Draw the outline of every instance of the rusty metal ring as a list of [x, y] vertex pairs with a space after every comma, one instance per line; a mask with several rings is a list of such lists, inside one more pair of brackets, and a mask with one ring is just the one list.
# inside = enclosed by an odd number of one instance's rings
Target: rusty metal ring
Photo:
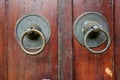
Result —
[[107, 44], [105, 48], [103, 50], [97, 51], [91, 49], [87, 44], [87, 38], [89, 34], [93, 31], [95, 30], [92, 28], [85, 34], [84, 41], [84, 46], [92, 53], [99, 53], [97, 54], [103, 53], [109, 48], [111, 40], [110, 41], [110, 37], [108, 33], [108, 32], [103, 29], [99, 28], [99, 30], [103, 32], [105, 35], [107, 39], [105, 40], [107, 40]]
[[[24, 31], [20, 39], [20, 45], [23, 51], [28, 54], [33, 55], [35, 55], [41, 52], [42, 52], [43, 48], [44, 50], [45, 44], [46, 44], [44, 35], [42, 34], [43, 33], [36, 29], [28, 29]], [[34, 52], [30, 52], [24, 47], [23, 40], [25, 36], [27, 33], [28, 32], [30, 31], [32, 31], [36, 32], [41, 36], [43, 43], [41, 47], [38, 51]]]

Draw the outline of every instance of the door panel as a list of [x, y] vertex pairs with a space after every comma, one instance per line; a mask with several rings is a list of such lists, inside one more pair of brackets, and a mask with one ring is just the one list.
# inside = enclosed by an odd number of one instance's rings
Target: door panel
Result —
[[120, 0], [115, 0], [115, 80], [120, 80]]
[[7, 77], [7, 61], [6, 63], [7, 59], [7, 54], [6, 56], [7, 51], [7, 47], [6, 38], [7, 40], [6, 35], [4, 31], [6, 28], [5, 29], [6, 24], [5, 26], [6, 21], [5, 23], [6, 16], [5, 13], [5, 0], [0, 0], [0, 80], [6, 80], [7, 79], [6, 75]]
[[[73, 21], [75, 21], [75, 19], [83, 13], [85, 12], [89, 12], [93, 11], [98, 12], [104, 15], [107, 19], [110, 26], [109, 29], [110, 27], [110, 31], [111, 41], [112, 41], [109, 49], [103, 54], [98, 55], [89, 53], [88, 50], [78, 43], [78, 42], [75, 38], [74, 36], [73, 43], [73, 45], [74, 49], [73, 47], [74, 55], [73, 53], [74, 58], [73, 63], [73, 68], [74, 80], [113, 80], [114, 78], [114, 47], [113, 36], [114, 38], [113, 32], [114, 28], [113, 30], [113, 1], [111, 0], [73, 0]], [[98, 48], [102, 49], [106, 46], [104, 45]]]
[[[57, 0], [21, 0], [9, 0], [8, 3], [8, 23], [8, 31], [7, 33], [9, 34], [8, 39], [8, 80], [39, 80], [46, 79], [57, 80], [58, 78], [58, 66], [57, 68], [58, 62], [58, 46], [57, 33], [58, 35], [57, 28]], [[14, 33], [16, 21], [23, 16], [29, 14], [38, 14], [43, 16], [47, 18], [49, 22], [51, 27], [51, 31], [52, 33], [50, 39], [42, 53], [34, 56], [28, 55], [24, 53], [21, 49], [19, 44], [17, 42], [15, 38], [15, 34]]]
[[[120, 44], [119, 37], [119, 32], [120, 34], [119, 28], [120, 14], [119, 16], [120, 1], [118, 0], [0, 0], [0, 54], [0, 80], [46, 80], [44, 79], [53, 80], [119, 80], [120, 78], [120, 60], [119, 49]], [[86, 48], [79, 44], [79, 43], [76, 39], [73, 33], [73, 25], [78, 16], [86, 12], [94, 12], [98, 12], [105, 16], [109, 24], [111, 41], [112, 41], [110, 46], [108, 50], [103, 54], [98, 55], [94, 54], [91, 54]], [[15, 25], [18, 19], [29, 14], [36, 14], [44, 16], [49, 22], [50, 24], [52, 34], [51, 35], [50, 39], [46, 45], [46, 46], [42, 53], [34, 56], [25, 54], [20, 47], [15, 38]], [[106, 45], [104, 43], [103, 45], [99, 47], [99, 49], [103, 49]], [[115, 46], [114, 48], [114, 44], [115, 42]], [[115, 73], [114, 71], [115, 68]]]

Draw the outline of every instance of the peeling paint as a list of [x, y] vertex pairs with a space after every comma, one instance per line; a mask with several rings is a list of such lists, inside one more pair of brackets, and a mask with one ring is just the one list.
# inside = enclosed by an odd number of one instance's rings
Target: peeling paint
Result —
[[110, 76], [112, 77], [112, 72], [109, 68], [105, 68], [105, 72]]

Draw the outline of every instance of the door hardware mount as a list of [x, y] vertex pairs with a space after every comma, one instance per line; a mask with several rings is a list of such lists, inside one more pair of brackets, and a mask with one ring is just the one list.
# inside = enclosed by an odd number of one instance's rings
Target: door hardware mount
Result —
[[[33, 14], [29, 14], [31, 15], [26, 15], [20, 18], [17, 22], [15, 28], [15, 36], [17, 41], [21, 46], [22, 44], [21, 48], [23, 49], [24, 48], [34, 50], [39, 49], [44, 46], [42, 45], [45, 44], [49, 41], [51, 33], [51, 30], [50, 25], [48, 21], [45, 17], [39, 15]], [[37, 54], [36, 52], [35, 54]]]
[[[73, 32], [74, 30], [74, 35], [76, 39], [80, 44], [84, 46], [88, 49], [88, 47], [91, 48], [97, 47], [101, 45], [102, 45], [107, 39], [108, 43], [106, 47], [107, 49], [110, 44], [109, 28], [109, 25], [105, 17], [101, 14], [97, 12], [87, 12], [85, 13], [84, 13], [77, 18], [74, 23]], [[95, 53], [103, 53], [105, 51], [107, 51], [105, 50], [102, 52], [101, 52], [99, 51]], [[90, 31], [88, 30], [95, 28], [98, 27], [98, 29], [95, 29]], [[93, 52], [89, 50], [92, 50], [90, 49], [88, 50], [93, 53], [95, 52], [93, 50]], [[87, 36], [86, 34], [87, 32]], [[89, 31], [89, 34], [88, 32]]]

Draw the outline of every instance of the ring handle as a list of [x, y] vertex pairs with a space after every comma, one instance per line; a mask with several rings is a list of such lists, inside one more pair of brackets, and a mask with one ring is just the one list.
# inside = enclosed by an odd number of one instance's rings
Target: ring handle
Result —
[[[99, 54], [104, 52], [109, 48], [111, 40], [110, 41], [110, 37], [108, 33], [108, 31], [107, 33], [104, 29], [98, 28], [97, 29], [91, 28], [91, 29], [87, 31], [84, 37], [84, 46], [92, 53], [98, 53]], [[102, 31], [105, 35], [107, 39], [107, 46], [102, 50], [96, 51], [91, 49], [87, 44], [87, 38], [90, 33], [94, 31], [96, 31], [97, 30]]]
[[[44, 50], [45, 44], [46, 44], [44, 35], [42, 34], [43, 33], [36, 29], [28, 29], [24, 31], [20, 39], [20, 45], [23, 51], [28, 54], [33, 55], [35, 55], [41, 52], [42, 52], [43, 48]], [[32, 31], [37, 33], [41, 36], [43, 43], [41, 47], [38, 51], [34, 52], [30, 52], [24, 47], [23, 40], [25, 36], [28, 32], [31, 32]]]

